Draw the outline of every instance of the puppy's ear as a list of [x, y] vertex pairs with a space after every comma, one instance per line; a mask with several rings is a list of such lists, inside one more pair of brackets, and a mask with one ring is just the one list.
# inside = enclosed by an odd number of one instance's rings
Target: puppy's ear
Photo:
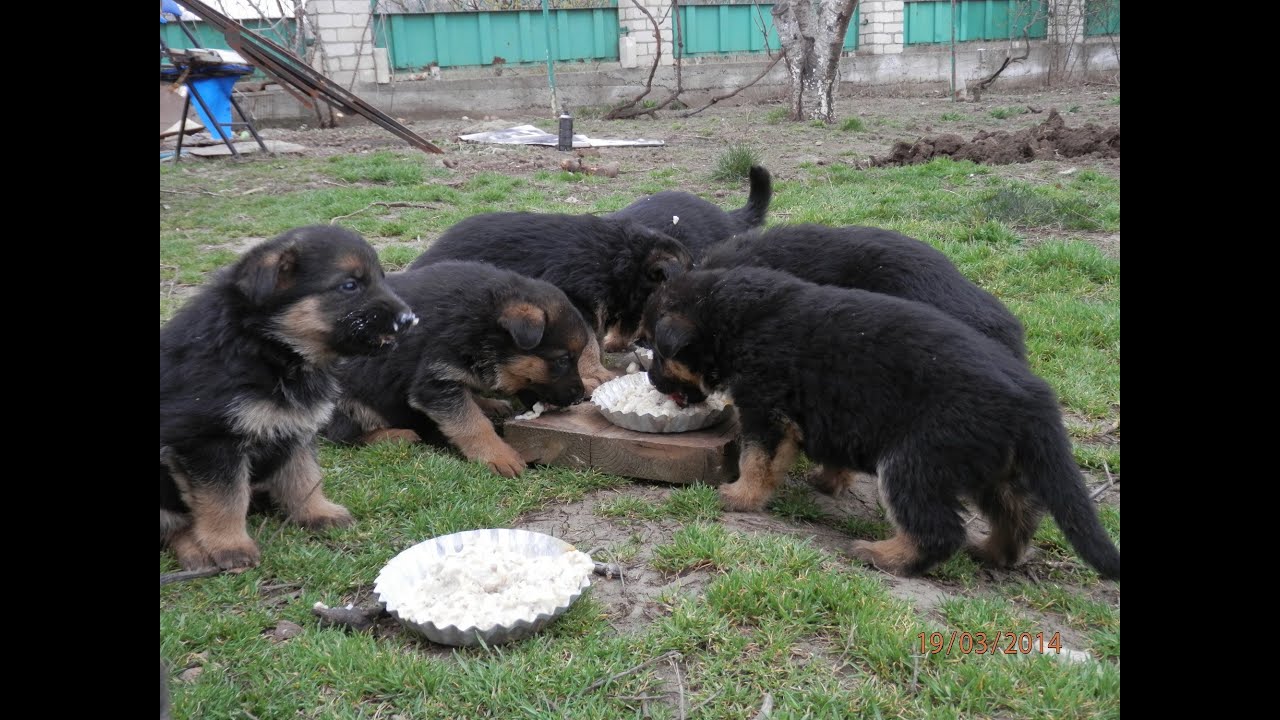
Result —
[[673, 357], [693, 340], [696, 334], [696, 330], [693, 324], [686, 318], [676, 315], [663, 315], [656, 324], [654, 334], [654, 344], [658, 353], [664, 357], [669, 358]]
[[235, 283], [244, 296], [254, 305], [262, 305], [275, 293], [293, 286], [297, 265], [297, 251], [294, 245], [282, 248], [271, 248], [253, 252], [243, 260], [237, 272]]
[[508, 305], [503, 311], [499, 318], [499, 324], [511, 334], [518, 348], [522, 350], [529, 350], [535, 347], [540, 343], [546, 327], [546, 314], [541, 308], [529, 303], [520, 302]]

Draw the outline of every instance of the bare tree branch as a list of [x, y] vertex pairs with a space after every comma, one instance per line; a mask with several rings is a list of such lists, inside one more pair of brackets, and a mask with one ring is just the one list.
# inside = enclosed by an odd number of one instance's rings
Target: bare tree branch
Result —
[[743, 90], [753, 85], [760, 80], [771, 71], [776, 64], [785, 57], [786, 53], [783, 51], [778, 54], [756, 77], [744, 85], [730, 92], [715, 96], [708, 102], [695, 110], [684, 113], [681, 117], [686, 118], [691, 117], [700, 113], [720, 101], [733, 97]]

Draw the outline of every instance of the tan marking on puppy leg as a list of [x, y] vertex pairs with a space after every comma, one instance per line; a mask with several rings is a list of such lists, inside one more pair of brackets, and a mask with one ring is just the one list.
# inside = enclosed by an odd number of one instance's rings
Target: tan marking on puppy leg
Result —
[[798, 450], [797, 433], [790, 427], [772, 456], [757, 444], [746, 444], [740, 455], [738, 481], [720, 486], [719, 491], [724, 508], [735, 511], [761, 511], [788, 470], [794, 463]]
[[203, 551], [198, 558], [184, 538], [174, 548], [184, 569], [197, 569], [211, 565], [224, 569], [246, 568], [256, 566], [260, 558], [259, 549], [247, 533], [246, 520], [251, 494], [246, 462], [234, 476], [213, 484], [191, 482], [184, 478], [179, 487], [184, 489], [183, 498], [190, 509], [191, 521], [190, 540]]
[[904, 533], [900, 533], [887, 540], [873, 542], [860, 540], [852, 542], [851, 552], [858, 559], [868, 563], [883, 571], [898, 575], [906, 574], [908, 568], [918, 560], [919, 552], [913, 539]]
[[388, 428], [382, 428], [365, 433], [360, 438], [360, 443], [368, 445], [380, 442], [399, 442], [414, 443], [421, 442], [420, 436], [414, 431], [410, 429]]
[[525, 463], [517, 451], [498, 437], [491, 423], [468, 393], [462, 406], [450, 415], [433, 415], [432, 419], [436, 421], [444, 435], [457, 447], [468, 460], [477, 460], [487, 463], [491, 470], [506, 477], [515, 477], [523, 472]]
[[328, 527], [344, 527], [352, 524], [355, 520], [347, 509], [327, 499], [322, 488], [322, 472], [316, 459], [314, 448], [309, 444], [295, 446], [290, 456], [273, 476], [266, 483], [272, 499], [280, 505], [288, 515], [288, 519], [302, 526], [317, 529]]
[[580, 356], [578, 365], [585, 392], [585, 397], [589, 397], [598, 386], [613, 379], [619, 375], [604, 367], [601, 361], [601, 351], [598, 341], [594, 340], [585, 346]]
[[212, 558], [196, 541], [189, 528], [176, 533], [167, 538], [166, 543], [174, 552], [179, 562], [184, 569], [191, 570], [197, 570], [215, 567], [216, 565]]

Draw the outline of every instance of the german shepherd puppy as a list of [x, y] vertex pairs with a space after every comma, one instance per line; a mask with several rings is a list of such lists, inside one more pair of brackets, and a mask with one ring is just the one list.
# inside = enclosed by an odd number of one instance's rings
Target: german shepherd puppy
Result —
[[889, 541], [853, 543], [853, 555], [893, 574], [925, 573], [967, 543], [960, 498], [971, 498], [991, 523], [992, 533], [976, 550], [986, 561], [1003, 566], [1019, 562], [1047, 508], [1081, 557], [1106, 578], [1120, 579], [1120, 556], [1101, 524], [1074, 460], [1054, 391], [1006, 348], [929, 305], [866, 291], [814, 285], [781, 272], [756, 268], [698, 270], [668, 282], [649, 299], [641, 330], [655, 351], [648, 374], [655, 387], [682, 402], [701, 402], [712, 389], [726, 389], [737, 408], [742, 430], [739, 479], [719, 489], [729, 510], [760, 511], [801, 450], [828, 467], [878, 474], [881, 496], [898, 531]]
[[531, 404], [536, 400], [567, 407], [581, 399], [585, 391], [578, 370], [581, 354], [593, 343], [589, 327], [565, 294], [554, 285], [486, 264], [470, 262], [442, 262], [388, 276], [387, 283], [422, 316], [421, 328], [409, 335], [391, 353], [350, 361], [343, 370], [344, 394], [334, 421], [323, 431], [326, 438], [341, 442], [371, 441], [391, 437], [411, 438], [404, 429], [427, 441], [442, 436], [468, 459], [484, 462], [495, 472], [508, 477], [520, 474], [526, 465], [520, 455], [497, 435], [486, 414], [507, 414], [511, 406], [478, 393], [512, 394]]
[[588, 394], [616, 375], [603, 367], [599, 342], [609, 328], [628, 338], [634, 335], [647, 296], [663, 281], [691, 268], [691, 255], [679, 241], [635, 222], [584, 215], [513, 212], [475, 215], [451, 227], [411, 264], [411, 270], [447, 260], [483, 262], [551, 283], [563, 291], [595, 333], [595, 339], [581, 354], [579, 371]]
[[695, 265], [699, 265], [707, 250], [716, 243], [763, 225], [772, 197], [771, 175], [762, 166], [752, 166], [749, 171], [750, 187], [747, 203], [742, 207], [727, 213], [716, 205], [690, 193], [677, 191], [665, 191], [639, 199], [625, 208], [605, 216], [614, 219], [635, 221], [653, 230], [664, 233], [680, 241], [689, 250]]
[[385, 351], [418, 319], [384, 281], [384, 274], [373, 248], [358, 234], [331, 225], [296, 228], [251, 249], [238, 262], [218, 274], [160, 330], [160, 532], [162, 544], [170, 544], [184, 568], [245, 568], [259, 563], [259, 549], [246, 532], [246, 517], [253, 491], [264, 491], [288, 513], [289, 519], [307, 527], [343, 526], [353, 522], [349, 511], [325, 498], [315, 451], [316, 430], [328, 420], [340, 389], [334, 371], [341, 358]]

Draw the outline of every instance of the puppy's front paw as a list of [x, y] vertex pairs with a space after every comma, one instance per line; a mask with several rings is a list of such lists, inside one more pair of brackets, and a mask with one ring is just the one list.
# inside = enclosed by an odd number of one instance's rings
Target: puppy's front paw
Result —
[[900, 576], [909, 576], [907, 560], [902, 557], [900, 543], [892, 540], [874, 542], [862, 540], [858, 540], [851, 543], [850, 552], [854, 557], [885, 572]]
[[250, 537], [246, 536], [238, 539], [219, 539], [215, 541], [206, 540], [202, 543], [213, 565], [224, 570], [246, 569], [257, 566], [260, 560], [260, 550]]
[[514, 411], [511, 403], [500, 399], [476, 396], [475, 401], [485, 415], [491, 418], [507, 418], [513, 415]]
[[763, 510], [771, 494], [768, 490], [756, 484], [739, 481], [719, 486], [719, 494], [724, 508], [731, 511], [748, 512], [758, 512]]
[[344, 507], [323, 498], [320, 502], [315, 502], [308, 506], [306, 513], [295, 520], [298, 524], [313, 530], [318, 530], [333, 527], [346, 527], [352, 525], [355, 521], [350, 511]]
[[371, 431], [361, 437], [362, 444], [372, 444], [382, 442], [399, 442], [414, 443], [421, 442], [420, 436], [414, 431], [410, 429], [388, 428], [384, 428]]
[[525, 462], [518, 452], [505, 442], [501, 442], [490, 450], [488, 457], [480, 458], [486, 462], [492, 471], [505, 477], [515, 477], [521, 474], [525, 468]]

